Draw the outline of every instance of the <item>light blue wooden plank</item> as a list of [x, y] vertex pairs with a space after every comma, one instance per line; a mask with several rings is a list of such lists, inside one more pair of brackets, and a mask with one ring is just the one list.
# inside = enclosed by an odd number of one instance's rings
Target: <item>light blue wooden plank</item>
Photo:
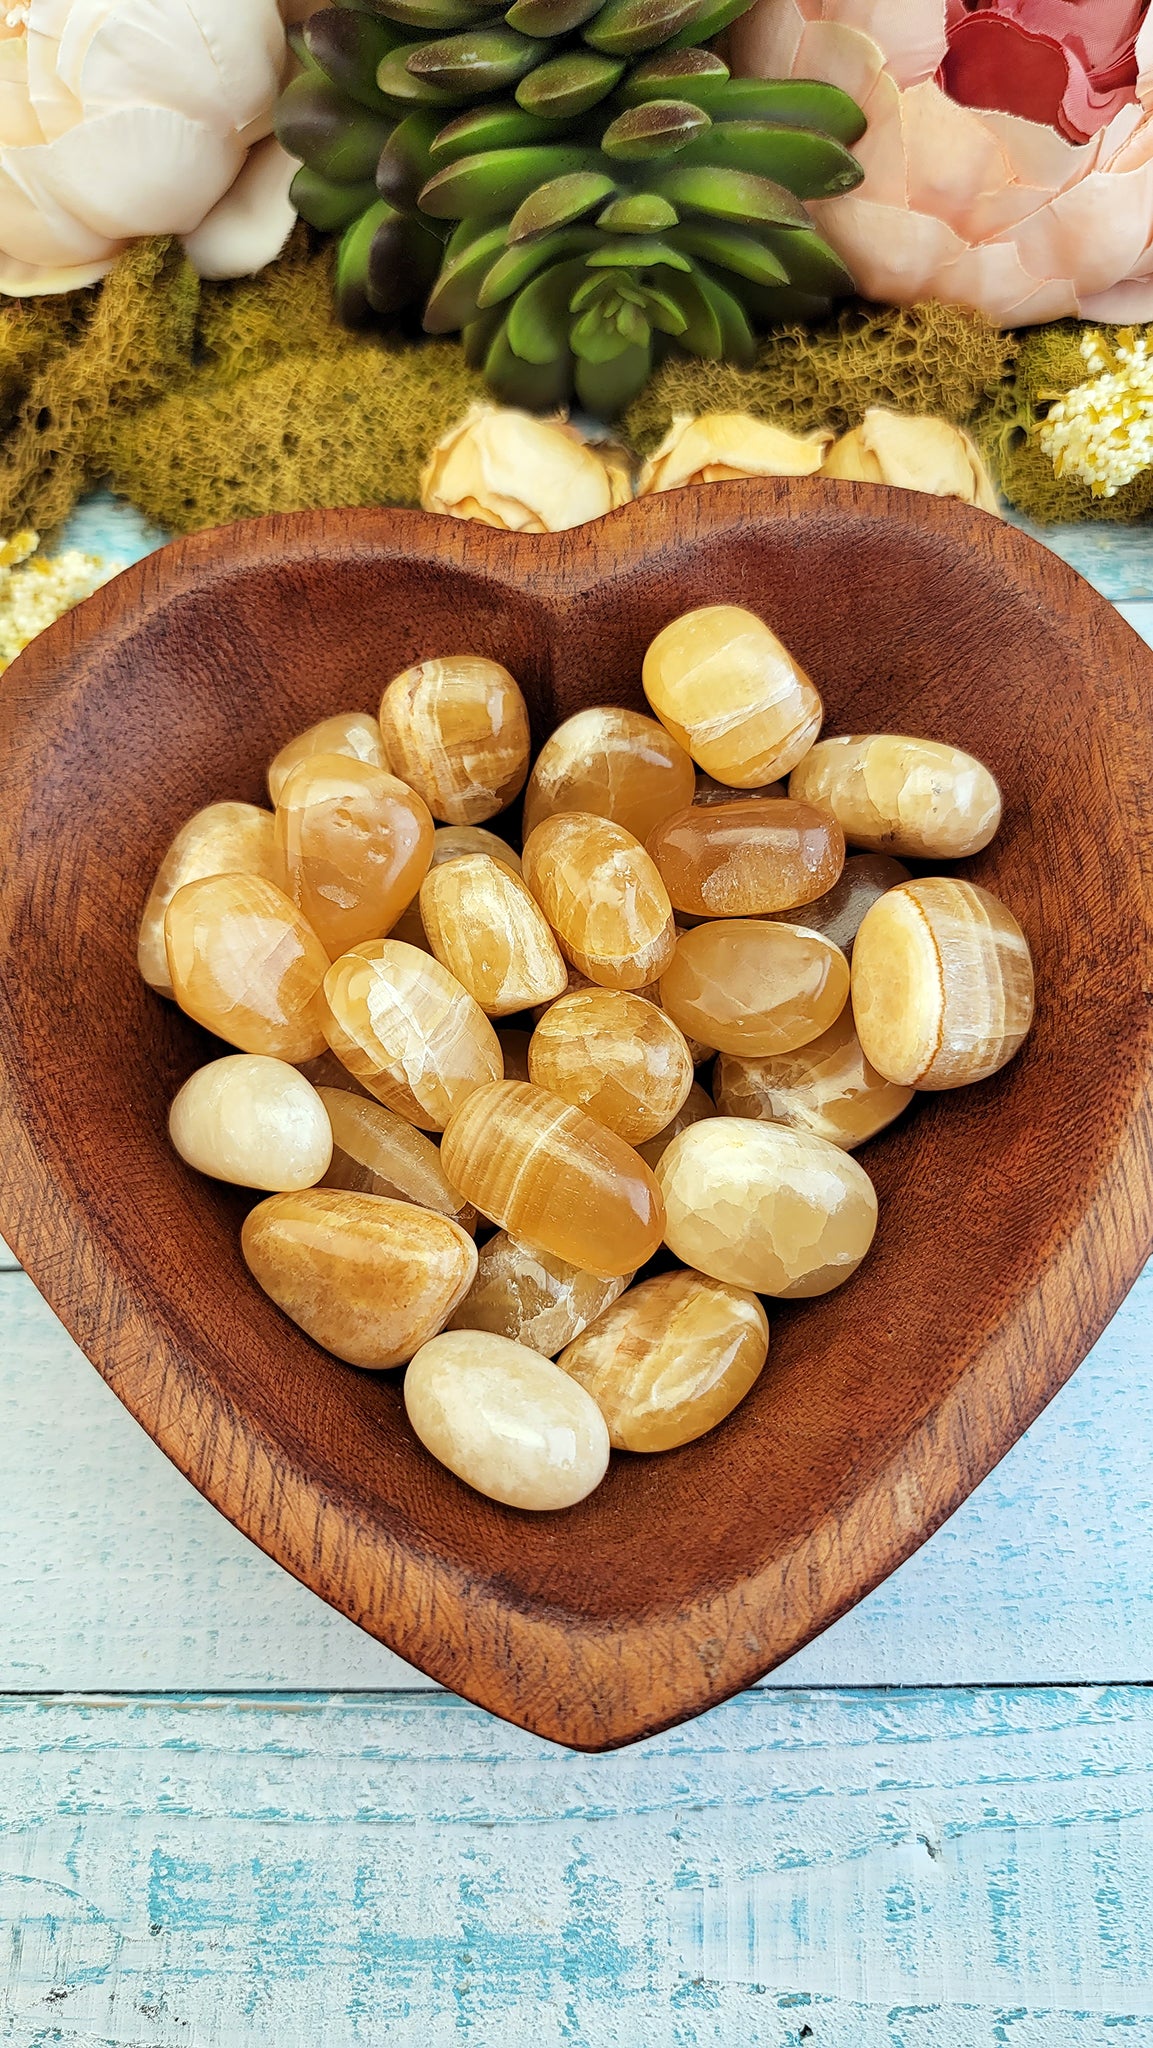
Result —
[[[183, 1482], [91, 1370], [22, 1273], [0, 1282], [0, 1690], [115, 1688], [379, 1687], [422, 1681], [272, 1565]], [[944, 1528], [873, 1595], [769, 1679], [769, 1684], [939, 1684], [1153, 1679], [1153, 1595], [1148, 1533], [1153, 1519], [1153, 1388], [1150, 1371], [1153, 1277], [1151, 1267], [1087, 1362], [1015, 1448]]]
[[10, 1931], [0, 2038], [23, 2048], [265, 2048], [450, 2048], [692, 2048], [748, 2042], [782, 2048], [1148, 2048], [1152, 2042], [1153, 1696], [1145, 1689], [949, 1693], [754, 1694], [625, 1754], [592, 1760], [553, 1749], [452, 1700], [0, 1701], [0, 1917]]
[[128, 566], [163, 545], [169, 536], [126, 501], [100, 489], [83, 499], [52, 542], [53, 549], [76, 548], [100, 555], [110, 562]]

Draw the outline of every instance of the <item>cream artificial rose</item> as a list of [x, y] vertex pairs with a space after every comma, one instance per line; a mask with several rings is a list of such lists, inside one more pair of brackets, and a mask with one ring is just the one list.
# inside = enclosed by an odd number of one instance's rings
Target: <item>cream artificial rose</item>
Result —
[[901, 415], [879, 407], [867, 410], [861, 425], [842, 436], [827, 454], [822, 472], [826, 477], [886, 484], [962, 500], [999, 516], [1000, 510], [995, 491], [975, 445], [961, 429], [936, 417]]
[[801, 437], [745, 413], [708, 413], [697, 417], [676, 415], [664, 440], [643, 466], [637, 484], [638, 497], [688, 485], [770, 475], [789, 476], [808, 475], [819, 471], [833, 434], [825, 431]]
[[297, 166], [271, 137], [272, 113], [288, 55], [283, 24], [274, 0], [20, 0], [0, 21], [0, 292], [23, 295], [69, 290], [103, 277], [128, 242], [157, 233], [181, 235], [195, 266], [208, 276], [236, 276], [256, 270], [278, 253], [293, 223], [287, 188]]
[[628, 502], [632, 494], [628, 466], [620, 449], [587, 443], [576, 428], [560, 420], [547, 420], [516, 409], [476, 406], [435, 447], [421, 477], [421, 504], [425, 510], [478, 521], [507, 531], [541, 533], [570, 529]]

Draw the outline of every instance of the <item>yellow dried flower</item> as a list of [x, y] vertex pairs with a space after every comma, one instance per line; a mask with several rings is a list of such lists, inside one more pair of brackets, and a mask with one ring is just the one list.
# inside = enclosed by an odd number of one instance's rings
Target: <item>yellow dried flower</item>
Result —
[[1114, 345], [1096, 329], [1081, 336], [1080, 353], [1091, 376], [1056, 399], [1038, 430], [1039, 441], [1058, 478], [1069, 476], [1089, 486], [1093, 497], [1111, 497], [1153, 464], [1153, 367], [1147, 335], [1138, 336], [1133, 329], [1121, 329]]
[[39, 535], [25, 529], [0, 544], [0, 673], [9, 665], [39, 633], [115, 574], [116, 569], [95, 556], [71, 549], [55, 557], [38, 557]]
[[791, 476], [812, 474], [820, 469], [826, 448], [834, 436], [828, 430], [802, 436], [742, 412], [710, 412], [696, 417], [676, 413], [666, 436], [643, 467], [637, 485], [638, 497], [688, 485], [770, 475]]
[[504, 530], [537, 533], [565, 530], [602, 515], [628, 501], [632, 494], [627, 461], [619, 449], [591, 445], [564, 420], [548, 420], [514, 409], [478, 405], [436, 446], [421, 476], [420, 503], [425, 510], [478, 521]]
[[829, 452], [822, 473], [832, 478], [881, 483], [961, 500], [998, 515], [1000, 510], [994, 488], [975, 445], [962, 429], [940, 418], [893, 413], [883, 408], [869, 408], [860, 426], [843, 435]]

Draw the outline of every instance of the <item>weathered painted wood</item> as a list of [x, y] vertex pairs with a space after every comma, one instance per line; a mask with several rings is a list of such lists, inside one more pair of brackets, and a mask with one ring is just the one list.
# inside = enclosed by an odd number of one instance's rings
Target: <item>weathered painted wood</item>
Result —
[[[80, 1355], [23, 1274], [0, 1281], [0, 1690], [405, 1686], [425, 1682], [271, 1564], [199, 1497], [164, 1459]], [[1144, 1680], [1152, 1677], [1153, 1589], [1149, 1567], [1149, 1527], [1153, 1504], [1153, 1390], [1148, 1369], [1153, 1290], [1151, 1267], [1091, 1356], [1025, 1437], [943, 1529], [868, 1600], [772, 1677], [770, 1684], [939, 1684]]]
[[444, 2048], [466, 2040], [485, 2048], [694, 2048], [704, 2043], [826, 2048], [1146, 2048], [1153, 2039], [1153, 1947], [1148, 1938], [1153, 1877], [1153, 1697], [1147, 1689], [748, 1694], [696, 1725], [617, 1756], [593, 1759], [557, 1751], [449, 1698], [0, 1702], [0, 1915], [10, 1933], [0, 2037], [23, 2048], [264, 2048]]

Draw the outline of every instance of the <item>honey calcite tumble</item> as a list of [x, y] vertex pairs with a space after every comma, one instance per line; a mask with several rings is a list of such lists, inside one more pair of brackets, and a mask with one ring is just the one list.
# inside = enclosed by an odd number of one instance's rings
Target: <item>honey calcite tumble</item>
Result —
[[760, 1374], [769, 1349], [769, 1325], [756, 1293], [716, 1281], [697, 1272], [680, 1270], [654, 1277], [629, 1290], [563, 1351], [557, 1363], [591, 1394], [605, 1419], [612, 1448], [644, 1453], [666, 1451], [694, 1440], [721, 1422], [742, 1400]]
[[512, 1507], [535, 1511], [561, 1510], [582, 1500], [601, 1482], [609, 1461], [609, 1435], [598, 1407], [582, 1388], [548, 1359], [525, 1346], [483, 1331], [452, 1331], [434, 1338], [413, 1358], [403, 1381], [405, 1405], [413, 1430], [430, 1453], [476, 1491]]
[[836, 815], [849, 842], [873, 851], [926, 859], [959, 859], [978, 852], [991, 841], [1001, 820], [1001, 794], [995, 779], [979, 761], [949, 744], [897, 735], [882, 734], [828, 739], [815, 746], [790, 777], [790, 795], [827, 808]]
[[519, 1238], [587, 1272], [609, 1277], [633, 1272], [655, 1253], [664, 1231], [664, 1212], [657, 1185], [649, 1168], [625, 1142], [575, 1106], [532, 1084], [504, 1082], [472, 1092], [448, 1122], [441, 1148], [441, 1164], [452, 1185], [482, 1213]]
[[723, 1054], [718, 1061], [714, 1084], [717, 1106], [724, 1116], [763, 1119], [808, 1131], [846, 1150], [853, 1150], [888, 1126], [909, 1105], [914, 1089], [887, 1080], [867, 1061], [855, 1030], [851, 1006], [847, 1003], [839, 1018], [821, 1036], [788, 1053], [757, 1059], [742, 1059]]
[[272, 883], [254, 874], [226, 873], [185, 884], [170, 901], [165, 918], [166, 948], [174, 995], [181, 1008], [204, 1028], [244, 1051], [298, 1063], [315, 1057], [326, 1045], [323, 980], [329, 965], [327, 955], [295, 904]]
[[283, 880], [275, 847], [273, 814], [252, 804], [228, 801], [208, 805], [187, 821], [174, 838], [159, 867], [142, 916], [138, 944], [138, 966], [144, 981], [160, 994], [171, 997], [173, 992], [165, 945], [164, 920], [168, 905], [177, 890], [191, 881], [227, 872], [253, 873], [276, 885]]
[[422, 1131], [375, 1100], [327, 1086], [317, 1091], [331, 1126], [331, 1162], [323, 1176], [323, 1186], [408, 1202], [447, 1216], [471, 1233], [475, 1229], [476, 1213], [450, 1186], [441, 1167], [438, 1148]]
[[695, 1080], [685, 1101], [670, 1123], [653, 1137], [640, 1143], [636, 1149], [648, 1165], [655, 1170], [657, 1163], [677, 1135], [692, 1124], [717, 1115], [717, 1108], [711, 1095]]
[[[500, 862], [517, 876], [521, 874], [520, 855], [497, 835], [481, 827], [467, 826], [443, 826], [434, 831], [431, 868], [435, 868], [464, 854], [486, 854]], [[419, 891], [391, 928], [389, 936], [432, 952], [421, 915]]]
[[680, 934], [672, 963], [660, 981], [662, 1006], [683, 1031], [719, 1051], [754, 1057], [788, 1051], [822, 1034], [842, 1011], [849, 991], [849, 967], [842, 952], [824, 937], [801, 926], [754, 919], [717, 920]]
[[421, 795], [435, 819], [452, 824], [478, 824], [505, 808], [522, 787], [529, 768], [530, 739], [527, 709], [516, 681], [498, 662], [480, 657], [461, 655], [419, 663], [391, 681], [379, 707], [382, 738], [391, 769]]
[[500, 1078], [504, 1064], [494, 1029], [472, 997], [437, 960], [402, 942], [385, 939], [356, 947], [333, 964], [323, 983], [329, 1012], [325, 1027], [331, 1047], [353, 1075], [382, 1103], [421, 1128], [439, 1130], [473, 1089]]
[[666, 1128], [683, 1104], [693, 1084], [693, 1060], [683, 1036], [672, 1020], [651, 1002], [622, 991], [593, 988], [564, 995], [546, 1011], [531, 1039], [529, 1055], [530, 1080], [580, 1107], [633, 1146]]
[[381, 1370], [403, 1363], [441, 1327], [471, 1285], [478, 1258], [473, 1240], [448, 1217], [406, 1203], [364, 1193], [314, 1188], [301, 1193], [276, 1195], [258, 1205], [246, 1218], [241, 1237], [243, 1256], [256, 1281], [284, 1312], [324, 1348], [353, 1365]]
[[711, 777], [739, 788], [752, 788], [786, 775], [808, 751], [819, 733], [823, 712], [820, 696], [811, 680], [768, 626], [755, 614], [738, 606], [720, 605], [690, 611], [658, 633], [644, 657], [643, 692], [661, 722]]
[[857, 931], [871, 905], [888, 890], [909, 879], [909, 870], [893, 857], [876, 854], [861, 854], [848, 857], [838, 880], [826, 894], [804, 906], [803, 920], [794, 919], [790, 912], [773, 914], [792, 922], [803, 922], [806, 928], [818, 931], [842, 949], [850, 960]]
[[387, 768], [378, 720], [367, 713], [357, 711], [337, 714], [319, 722], [289, 741], [275, 756], [268, 769], [268, 788], [273, 805], [278, 804], [284, 784], [293, 770], [300, 762], [317, 755], [332, 754], [357, 759], [377, 769]]
[[557, 728], [544, 745], [534, 765], [524, 795], [524, 837], [545, 818], [562, 811], [584, 812], [611, 818], [642, 842], [663, 818], [693, 801], [695, 778], [692, 760], [682, 746], [655, 720], [619, 707], [602, 705], [576, 713]]
[[276, 843], [284, 865], [286, 885], [332, 959], [367, 940], [383, 937], [409, 903], [428, 869], [433, 847], [433, 821], [425, 804], [410, 788], [389, 773], [364, 762], [335, 755], [317, 755], [300, 762], [284, 781], [276, 814]]
[[193, 1073], [174, 1099], [169, 1116], [169, 1132], [176, 1151], [194, 1169], [230, 1183], [271, 1191], [291, 1191], [311, 1187], [323, 1178], [332, 1156], [333, 1138], [325, 1106], [318, 1092], [294, 1066], [260, 1055], [236, 1054], [215, 1061]]
[[561, 995], [567, 985], [567, 967], [545, 917], [520, 877], [486, 854], [464, 854], [430, 870], [420, 890], [420, 915], [433, 955], [450, 970], [489, 1016], [510, 1015]]
[[978, 886], [949, 878], [927, 877], [891, 890], [869, 909], [858, 934], [853, 956], [852, 999], [857, 1031], [867, 1059], [891, 1081], [920, 1089], [948, 1089], [980, 1081], [998, 1071], [1017, 1052], [1033, 1021], [1034, 973], [1027, 941], [1015, 918], [997, 898]]
[[632, 1275], [600, 1277], [499, 1231], [480, 1250], [476, 1280], [450, 1320], [450, 1328], [487, 1331], [525, 1345], [552, 1358], [623, 1292]]
[[666, 1241], [679, 1259], [716, 1279], [763, 1294], [803, 1299], [828, 1292], [848, 1279], [868, 1250], [877, 1226], [877, 1200], [871, 1181], [861, 1166], [844, 1151], [818, 1137], [780, 1125], [719, 1116], [691, 1127], [673, 1140], [657, 1167], [657, 1177], [667, 1208]]
[[714, 917], [759, 916], [808, 904], [831, 888], [843, 870], [845, 848], [842, 831], [830, 812], [784, 798], [713, 806], [690, 806], [669, 817], [651, 834], [646, 845], [660, 872], [676, 911]]
[[573, 967], [597, 985], [634, 991], [659, 978], [671, 958], [677, 937], [669, 897], [654, 863], [638, 840], [613, 821], [587, 813], [565, 812], [546, 819], [529, 835], [522, 852], [523, 876]]

